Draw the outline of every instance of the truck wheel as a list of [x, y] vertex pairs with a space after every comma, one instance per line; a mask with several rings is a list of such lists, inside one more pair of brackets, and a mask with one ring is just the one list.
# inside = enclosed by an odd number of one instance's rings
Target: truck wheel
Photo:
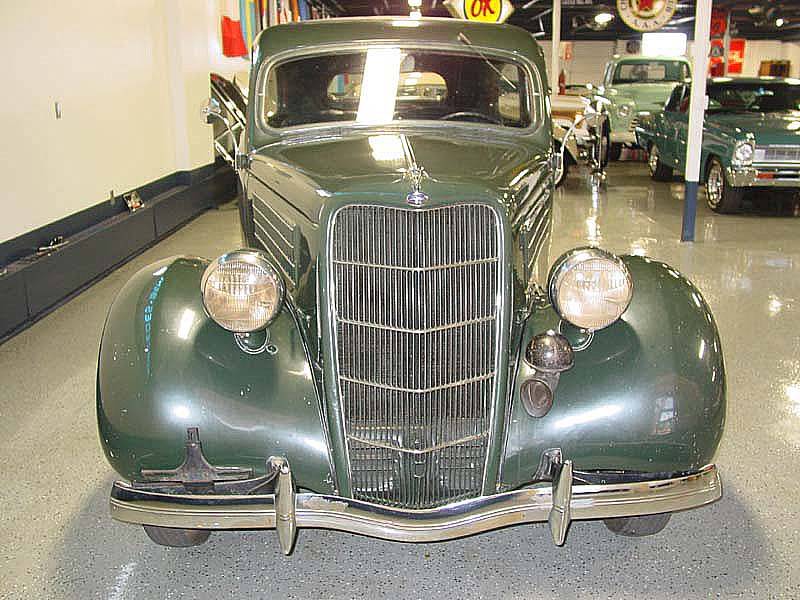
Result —
[[671, 517], [671, 513], [662, 513], [660, 514], [631, 517], [625, 517], [605, 519], [604, 523], [609, 530], [616, 534], [631, 537], [642, 537], [657, 534], [665, 528]]
[[659, 152], [657, 147], [655, 144], [651, 144], [648, 149], [648, 168], [652, 179], [658, 181], [669, 181], [672, 179], [673, 169], [667, 166], [661, 161]]
[[179, 547], [190, 547], [199, 545], [207, 541], [211, 533], [209, 530], [197, 529], [187, 529], [171, 528], [147, 525], [143, 525], [145, 532], [152, 541], [162, 546]]
[[621, 156], [623, 145], [620, 143], [611, 143], [609, 147], [609, 159], [612, 161], [619, 161]]
[[726, 180], [723, 166], [717, 158], [711, 158], [707, 171], [706, 182], [706, 190], [707, 204], [714, 212], [721, 213], [730, 213], [738, 211], [741, 207], [744, 194], [744, 189], [731, 187]]

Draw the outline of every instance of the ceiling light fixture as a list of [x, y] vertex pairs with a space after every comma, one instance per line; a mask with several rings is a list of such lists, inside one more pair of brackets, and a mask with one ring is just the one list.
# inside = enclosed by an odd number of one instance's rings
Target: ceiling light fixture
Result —
[[601, 25], [605, 25], [609, 23], [614, 19], [614, 15], [609, 12], [600, 12], [594, 16], [594, 22]]

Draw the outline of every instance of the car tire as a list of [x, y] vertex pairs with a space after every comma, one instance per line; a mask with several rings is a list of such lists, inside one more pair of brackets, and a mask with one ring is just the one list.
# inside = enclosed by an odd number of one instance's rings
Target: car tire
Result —
[[668, 523], [671, 517], [671, 513], [660, 513], [660, 514], [641, 516], [613, 518], [605, 519], [604, 523], [609, 530], [616, 534], [629, 537], [642, 537], [656, 534], [662, 531]]
[[651, 143], [648, 149], [648, 168], [652, 179], [658, 181], [671, 181], [673, 174], [673, 169], [665, 165], [660, 158], [660, 154], [656, 145]]
[[[569, 155], [565, 151], [563, 163], [563, 167], [561, 171], [554, 174], [554, 187], [557, 188], [561, 186], [565, 180], [568, 174], [570, 166], [572, 162], [569, 157]], [[554, 152], [559, 153], [561, 150], [561, 144], [557, 140], [554, 144]]]
[[723, 214], [736, 212], [740, 210], [743, 202], [744, 190], [741, 188], [735, 188], [729, 185], [725, 176], [724, 168], [718, 158], [712, 157], [709, 161], [706, 171], [706, 198], [707, 204], [712, 211]]
[[609, 162], [610, 154], [610, 133], [607, 124], [604, 125], [600, 140], [596, 150], [597, 154], [596, 158], [596, 162], [601, 171], [606, 169]]
[[142, 525], [148, 537], [155, 543], [163, 546], [176, 547], [190, 547], [202, 544], [208, 540], [211, 530], [195, 529], [187, 529], [171, 528], [147, 525]]
[[619, 161], [621, 157], [623, 145], [620, 143], [611, 143], [609, 146], [609, 159], [614, 162]]

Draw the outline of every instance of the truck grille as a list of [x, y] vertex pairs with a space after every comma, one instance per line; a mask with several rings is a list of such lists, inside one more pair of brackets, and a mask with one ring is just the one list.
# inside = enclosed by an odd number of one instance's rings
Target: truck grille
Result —
[[754, 163], [800, 163], [800, 145], [770, 145], [766, 146], [757, 146], [755, 152]]
[[481, 493], [496, 373], [500, 278], [498, 224], [494, 211], [484, 205], [459, 205], [421, 210], [355, 204], [339, 210], [334, 219], [331, 244], [331, 278], [338, 391], [347, 440], [352, 490], [357, 499], [414, 509], [430, 508]]

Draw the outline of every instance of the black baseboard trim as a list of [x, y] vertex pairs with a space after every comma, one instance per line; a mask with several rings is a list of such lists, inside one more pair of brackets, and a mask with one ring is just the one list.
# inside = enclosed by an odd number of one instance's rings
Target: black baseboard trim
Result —
[[[236, 175], [227, 165], [216, 163], [188, 172], [174, 173], [137, 189], [144, 202], [143, 207], [130, 214], [123, 204], [114, 211], [110, 202], [102, 203], [0, 245], [0, 276], [0, 343], [4, 342], [206, 210], [234, 198], [237, 192]], [[37, 255], [35, 249], [61, 234], [68, 243], [50, 254]]]

